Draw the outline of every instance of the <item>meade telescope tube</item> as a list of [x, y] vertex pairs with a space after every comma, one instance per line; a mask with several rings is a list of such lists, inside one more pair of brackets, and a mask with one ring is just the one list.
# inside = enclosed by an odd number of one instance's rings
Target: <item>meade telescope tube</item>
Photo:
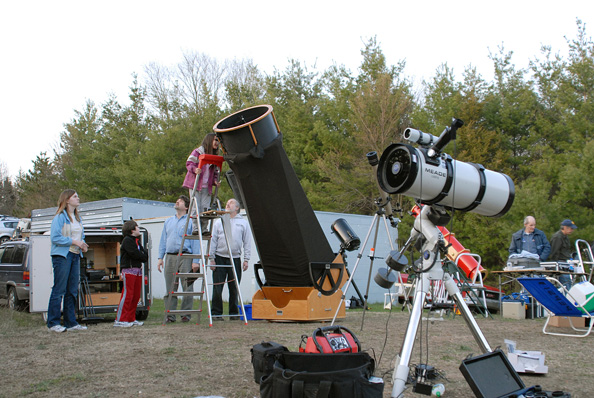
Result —
[[[408, 144], [392, 144], [385, 149], [380, 159], [377, 171], [377, 177], [380, 188], [389, 194], [400, 194], [412, 197], [427, 205], [439, 205], [460, 211], [471, 212], [486, 216], [502, 216], [512, 207], [515, 194], [514, 184], [510, 177], [502, 173], [489, 170], [479, 164], [456, 161], [446, 154], [440, 152], [439, 141], [435, 144], [436, 137], [408, 128], [404, 134], [404, 138], [424, 146], [418, 149]], [[451, 130], [455, 135], [455, 129], [464, 123], [455, 118]]]

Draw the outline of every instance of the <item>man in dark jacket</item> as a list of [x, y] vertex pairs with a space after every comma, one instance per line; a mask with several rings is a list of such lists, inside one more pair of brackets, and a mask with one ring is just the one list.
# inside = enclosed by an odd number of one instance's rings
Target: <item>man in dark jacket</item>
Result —
[[[572, 259], [572, 255], [574, 251], [570, 242], [569, 236], [577, 227], [574, 222], [568, 219], [566, 219], [561, 222], [560, 230], [555, 233], [551, 238], [551, 252], [549, 258], [550, 261], [565, 262], [570, 259]], [[571, 286], [571, 278], [569, 274], [561, 274], [559, 276], [559, 280], [568, 290]]]
[[536, 222], [534, 216], [527, 216], [524, 220], [524, 229], [520, 230], [513, 234], [509, 250], [510, 254], [519, 254], [523, 251], [539, 255], [540, 261], [547, 261], [551, 248], [544, 232], [535, 228]]

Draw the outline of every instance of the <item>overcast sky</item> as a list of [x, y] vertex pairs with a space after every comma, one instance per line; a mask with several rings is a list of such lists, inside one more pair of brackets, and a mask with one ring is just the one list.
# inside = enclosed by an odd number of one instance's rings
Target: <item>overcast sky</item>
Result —
[[61, 1], [4, 1], [0, 6], [0, 129], [2, 137], [0, 159], [11, 176], [30, 170], [37, 155], [44, 151], [51, 155], [57, 146], [63, 125], [74, 118], [74, 110], [81, 110], [88, 99], [100, 106], [112, 92], [122, 102], [126, 103], [133, 72], [142, 75], [144, 66], [152, 61], [169, 67], [181, 61], [183, 52], [196, 51], [221, 60], [250, 58], [266, 73], [285, 69], [291, 57], [321, 71], [334, 63], [346, 65], [354, 74], [361, 62], [360, 51], [369, 38], [375, 36], [390, 65], [406, 59], [405, 74], [420, 82], [435, 75], [435, 69], [445, 62], [460, 77], [465, 67], [471, 64], [489, 81], [492, 77], [492, 64], [488, 52], [497, 53], [499, 45], [514, 53], [513, 62], [519, 69], [528, 66], [529, 60], [539, 56], [541, 45], [548, 45], [565, 57], [567, 53], [566, 38], [574, 39], [577, 33], [576, 18], [585, 22], [588, 36], [594, 31], [594, 1], [453, 1], [355, 1], [303, 0], [299, 2], [222, 0], [218, 1]]

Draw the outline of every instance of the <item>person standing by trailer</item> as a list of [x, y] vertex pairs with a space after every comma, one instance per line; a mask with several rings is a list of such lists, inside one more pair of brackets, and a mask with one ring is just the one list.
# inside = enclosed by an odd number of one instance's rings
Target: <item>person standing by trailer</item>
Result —
[[[219, 149], [219, 141], [214, 133], [208, 133], [203, 140], [201, 146], [193, 150], [189, 156], [186, 162], [187, 173], [184, 180], [183, 187], [188, 188], [191, 197], [197, 173], [200, 175], [196, 186], [195, 200], [200, 213], [209, 209], [211, 201], [213, 185], [219, 186], [219, 168], [212, 164], [205, 164], [199, 169], [199, 156], [205, 154], [218, 155]], [[193, 234], [197, 235], [199, 232], [197, 221], [198, 216], [195, 212], [195, 208], [192, 208], [190, 216], [193, 217]], [[201, 226], [203, 236], [209, 236], [209, 231], [207, 231], [207, 220], [201, 220]]]
[[[238, 214], [240, 209], [239, 202], [235, 199], [229, 199], [226, 204], [226, 211], [229, 212], [231, 236], [230, 243], [232, 253], [229, 252], [221, 219], [216, 220], [213, 227], [213, 231], [210, 248], [209, 259], [211, 265], [234, 265], [236, 274], [238, 279], [237, 284], [235, 283], [233, 271], [230, 267], [213, 267], [213, 283], [212, 312], [213, 320], [222, 320], [223, 310], [222, 292], [226, 281], [227, 282], [229, 291], [229, 313], [231, 321], [239, 319], [238, 296], [238, 292], [237, 287], [241, 280], [242, 268], [244, 272], [248, 269], [248, 265], [251, 254], [251, 236], [250, 227], [248, 221]], [[241, 263], [241, 256], [242, 250], [244, 258], [243, 265]]]
[[[51, 247], [51, 255], [54, 278], [54, 282], [51, 292], [48, 307], [47, 327], [51, 331], [60, 333], [66, 331], [86, 330], [88, 328], [77, 323], [75, 307], [80, 279], [80, 259], [83, 253], [88, 250], [88, 246], [84, 239], [84, 228], [78, 210], [80, 199], [75, 190], [67, 189], [60, 194], [58, 201], [58, 209], [51, 225], [50, 235]], [[60, 324], [62, 301], [63, 301], [64, 326]]]
[[120, 302], [118, 308], [114, 327], [121, 327], [142, 326], [144, 323], [136, 320], [136, 310], [140, 296], [142, 284], [142, 266], [144, 262], [148, 261], [148, 253], [142, 246], [140, 240], [140, 232], [137, 222], [130, 220], [124, 223], [122, 230], [123, 239], [120, 248], [121, 258], [120, 262], [121, 278], [123, 281], [123, 287]]

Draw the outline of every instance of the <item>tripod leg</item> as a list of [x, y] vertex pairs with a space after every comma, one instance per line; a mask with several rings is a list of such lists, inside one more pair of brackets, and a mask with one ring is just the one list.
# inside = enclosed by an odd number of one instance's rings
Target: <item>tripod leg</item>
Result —
[[[365, 318], [365, 314], [367, 307], [369, 288], [373, 266], [374, 261], [375, 257], [375, 250], [371, 257], [371, 259], [367, 284], [366, 293], [364, 297], [364, 310], [362, 319], [361, 330], [362, 332]], [[383, 223], [386, 229], [387, 236], [391, 246], [391, 250], [395, 250], [394, 249], [387, 222], [386, 214], [382, 214]], [[376, 225], [375, 236], [374, 235], [373, 250], [376, 247], [379, 228], [379, 219]]]
[[378, 221], [379, 215], [376, 213], [370, 226], [363, 244], [360, 249], [357, 258], [357, 260], [353, 269], [353, 272], [344, 286], [343, 294], [340, 302], [336, 310], [335, 314], [331, 323], [333, 326], [339, 311], [344, 301], [346, 294], [351, 283], [354, 275], [356, 271], [370, 236], [374, 225]]
[[467, 324], [472, 334], [483, 353], [491, 352], [492, 350], [490, 346], [475, 320], [460, 291], [458, 286], [452, 277], [448, 273], [444, 273], [444, 281], [446, 289], [448, 293], [456, 303], [456, 304]]
[[422, 273], [420, 280], [417, 280], [413, 304], [404, 340], [398, 360], [398, 364], [394, 367], [393, 379], [394, 383], [391, 398], [400, 397], [404, 391], [409, 372], [409, 366], [415, 339], [421, 319], [424, 303], [430, 288], [430, 280], [428, 274]]
[[379, 220], [378, 218], [376, 225], [374, 238], [371, 255], [370, 256], [370, 261], [369, 274], [366, 288], [366, 292], [364, 296], [364, 304], [362, 321], [361, 328], [362, 332], [363, 328], [365, 318], [365, 314], [367, 310], [367, 306], [369, 290], [370, 283], [373, 267], [375, 256], [375, 248], [377, 243], [377, 239], [379, 228]]

